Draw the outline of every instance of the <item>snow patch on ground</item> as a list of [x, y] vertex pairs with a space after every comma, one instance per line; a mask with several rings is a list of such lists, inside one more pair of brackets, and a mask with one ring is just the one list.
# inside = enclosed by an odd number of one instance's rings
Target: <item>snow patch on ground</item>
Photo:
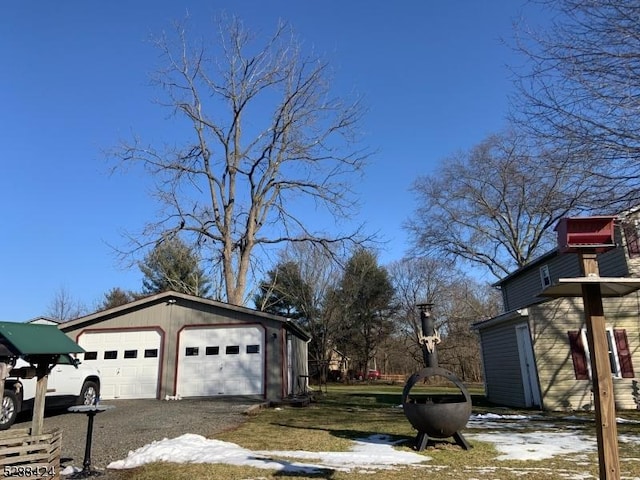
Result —
[[[191, 434], [186, 434], [176, 438], [154, 442], [129, 453], [127, 458], [109, 464], [107, 468], [116, 469], [134, 468], [148, 463], [161, 461], [179, 463], [220, 463], [299, 473], [316, 473], [328, 470], [371, 472], [377, 470], [388, 470], [400, 466], [422, 466], [432, 458], [407, 450], [397, 450], [393, 447], [399, 442], [386, 435], [377, 435], [355, 440], [349, 452], [271, 451], [252, 451], [231, 443]], [[464, 433], [468, 439], [492, 443], [499, 453], [495, 460], [544, 460], [560, 455], [573, 455], [576, 466], [589, 465], [587, 454], [598, 451], [595, 437], [567, 429], [558, 432], [553, 424], [541, 421], [545, 417], [538, 415], [501, 415], [491, 413], [471, 416], [467, 428], [479, 429], [481, 433]], [[592, 477], [573, 472], [553, 472], [559, 478], [577, 480]], [[619, 441], [640, 444], [640, 436], [620, 435]], [[591, 421], [582, 417], [565, 417], [569, 420]], [[535, 421], [536, 431], [528, 432], [522, 429], [531, 429], [531, 421]], [[523, 474], [540, 468], [522, 468]], [[618, 423], [639, 423], [619, 418]], [[489, 470], [501, 468], [493, 465], [485, 468]], [[480, 468], [475, 473], [482, 473]]]
[[468, 438], [494, 444], [500, 455], [495, 459], [500, 460], [540, 460], [549, 459], [559, 455], [570, 455], [581, 453], [598, 451], [595, 439], [578, 435], [572, 432], [541, 432], [517, 433], [511, 433], [507, 434], [497, 433], [467, 434]]
[[[429, 457], [412, 452], [395, 450], [391, 438], [385, 435], [377, 435], [364, 439], [355, 440], [350, 452], [265, 451], [252, 451], [231, 443], [213, 439], [207, 439], [199, 435], [186, 434], [174, 439], [166, 439], [152, 443], [129, 453], [126, 459], [110, 463], [107, 468], [116, 469], [132, 468], [148, 463], [164, 461], [178, 463], [221, 463], [246, 466], [290, 472], [312, 473], [327, 469], [338, 470], [348, 472], [354, 469], [367, 471], [371, 470], [390, 469], [397, 465], [417, 465], [429, 460]], [[315, 460], [320, 463], [303, 463], [292, 460], [284, 460], [277, 457], [306, 460]]]

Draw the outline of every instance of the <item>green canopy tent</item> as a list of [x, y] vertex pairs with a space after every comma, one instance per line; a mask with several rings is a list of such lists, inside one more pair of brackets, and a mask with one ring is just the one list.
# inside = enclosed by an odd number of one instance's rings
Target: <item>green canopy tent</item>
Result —
[[25, 377], [37, 376], [36, 395], [34, 401], [31, 434], [38, 435], [42, 433], [45, 400], [48, 374], [57, 363], [75, 363], [70, 354], [85, 352], [80, 346], [68, 337], [55, 326], [47, 325], [6, 322], [0, 322], [0, 405], [2, 405], [4, 390], [4, 382], [20, 357], [31, 364], [33, 368], [16, 369], [14, 375]]

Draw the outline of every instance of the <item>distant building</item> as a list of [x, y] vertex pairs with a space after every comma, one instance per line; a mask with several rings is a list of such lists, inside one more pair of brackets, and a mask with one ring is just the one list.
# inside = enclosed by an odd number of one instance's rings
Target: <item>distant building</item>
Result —
[[41, 316], [43, 317], [37, 317], [26, 322], [25, 323], [39, 324], [54, 325], [59, 325], [61, 322], [58, 320], [47, 317]]

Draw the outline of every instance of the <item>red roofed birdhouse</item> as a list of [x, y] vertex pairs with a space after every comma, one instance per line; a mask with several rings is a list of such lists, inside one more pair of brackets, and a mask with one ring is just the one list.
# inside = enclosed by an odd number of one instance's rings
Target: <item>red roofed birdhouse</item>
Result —
[[555, 229], [557, 232], [559, 249], [562, 253], [591, 252], [601, 253], [616, 247], [614, 236], [614, 221], [616, 217], [612, 216], [593, 216], [589, 217], [567, 217], [560, 219]]

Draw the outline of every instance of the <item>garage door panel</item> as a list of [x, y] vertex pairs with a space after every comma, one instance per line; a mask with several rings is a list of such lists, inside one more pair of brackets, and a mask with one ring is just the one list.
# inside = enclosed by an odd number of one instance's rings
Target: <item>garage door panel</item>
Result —
[[100, 394], [101, 398], [106, 399], [111, 399], [115, 398], [116, 391], [116, 387], [115, 384], [106, 384], [103, 382], [100, 389]]
[[152, 330], [148, 331], [133, 331], [85, 332], [79, 337], [78, 343], [96, 359], [86, 360], [100, 370], [101, 376], [101, 398], [105, 399], [122, 398], [156, 398], [159, 375], [159, 354], [161, 346], [161, 335], [159, 331]]
[[119, 369], [120, 368], [114, 367], [106, 367], [102, 365], [98, 366], [98, 368], [100, 371], [101, 376], [103, 379], [106, 378], [116, 377], [118, 375]]
[[264, 393], [264, 329], [252, 325], [251, 327], [225, 327], [187, 328], [181, 332], [179, 341], [180, 347], [178, 363], [178, 394], [185, 396], [244, 395], [259, 395]]
[[[140, 368], [141, 373], [144, 378], [151, 378], [155, 375], [157, 375], [158, 370], [158, 366], [156, 365], [154, 366], [144, 366]], [[158, 382], [153, 382], [154, 384]]]
[[119, 375], [124, 379], [129, 380], [133, 380], [137, 379], [138, 375], [144, 376], [144, 369], [141, 369], [136, 366], [123, 366], [120, 370]]
[[228, 379], [224, 381], [225, 387], [225, 393], [228, 395], [241, 395], [244, 388], [244, 382], [237, 379]]
[[120, 389], [120, 393], [121, 397], [126, 398], [131, 398], [137, 393], [137, 389], [132, 385], [121, 385]]

